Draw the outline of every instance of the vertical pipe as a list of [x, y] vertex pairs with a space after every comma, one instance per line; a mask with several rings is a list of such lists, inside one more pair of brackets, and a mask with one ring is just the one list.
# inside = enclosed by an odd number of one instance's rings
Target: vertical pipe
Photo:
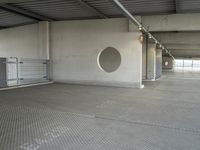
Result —
[[145, 34], [146, 47], [146, 79], [148, 79], [148, 38]]
[[19, 60], [20, 59], [16, 58], [16, 62], [17, 74], [17, 87], [19, 84]]

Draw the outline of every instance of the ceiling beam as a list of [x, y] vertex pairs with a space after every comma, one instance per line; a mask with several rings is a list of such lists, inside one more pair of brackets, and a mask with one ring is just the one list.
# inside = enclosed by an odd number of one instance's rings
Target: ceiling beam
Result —
[[[109, 0], [113, 5], [114, 6], [123, 13], [123, 15], [127, 18], [133, 23], [137, 26], [140, 27], [142, 26], [140, 22], [125, 8], [118, 0]], [[146, 28], [145, 31], [146, 32], [148, 32]]]
[[149, 38], [155, 42], [155, 44], [159, 45], [162, 49], [163, 50], [165, 50], [169, 55], [170, 56], [174, 59], [174, 58], [171, 54], [169, 50], [161, 43], [148, 31], [148, 27], [147, 29], [140, 23], [141, 22], [137, 20], [137, 18], [132, 15], [119, 1], [120, 0], [109, 0], [114, 6], [122, 12], [122, 14], [134, 24], [137, 26], [141, 33], [142, 32], [144, 34], [146, 34]]
[[76, 0], [77, 2], [91, 12], [97, 15], [101, 18], [108, 18], [105, 14], [100, 11], [86, 2], [83, 0]]
[[168, 49], [173, 50], [174, 49], [189, 50], [199, 50], [200, 52], [200, 44], [166, 44], [166, 47], [168, 47]]
[[0, 3], [15, 3], [22, 2], [33, 1], [31, 0], [0, 0]]
[[176, 13], [180, 12], [178, 10], [178, 0], [174, 0], [175, 9], [175, 13]]
[[15, 14], [24, 16], [30, 18], [40, 21], [52, 21], [54, 20], [47, 17], [31, 12], [27, 10], [22, 9], [12, 5], [8, 4], [0, 4], [0, 8], [13, 13]]

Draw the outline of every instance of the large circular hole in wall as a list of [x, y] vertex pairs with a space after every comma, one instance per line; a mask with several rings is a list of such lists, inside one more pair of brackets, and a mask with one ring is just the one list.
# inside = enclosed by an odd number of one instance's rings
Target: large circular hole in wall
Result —
[[98, 57], [98, 63], [100, 68], [104, 71], [109, 73], [112, 72], [116, 71], [119, 67], [121, 63], [121, 56], [118, 50], [112, 47], [107, 47], [107, 48], [100, 52], [99, 56]]

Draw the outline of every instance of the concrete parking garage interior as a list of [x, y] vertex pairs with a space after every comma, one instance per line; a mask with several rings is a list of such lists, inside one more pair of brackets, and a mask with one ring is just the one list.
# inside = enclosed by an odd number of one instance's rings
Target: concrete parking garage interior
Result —
[[195, 0], [101, 0], [0, 0], [0, 150], [200, 150], [200, 95], [199, 91], [200, 85], [200, 1]]

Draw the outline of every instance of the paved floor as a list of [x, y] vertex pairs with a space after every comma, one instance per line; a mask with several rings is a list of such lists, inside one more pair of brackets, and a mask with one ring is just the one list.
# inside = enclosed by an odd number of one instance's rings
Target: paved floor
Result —
[[194, 73], [165, 73], [160, 81], [152, 82], [145, 82], [145, 89], [118, 88], [59, 84], [55, 84], [18, 89], [7, 91], [0, 91], [0, 150], [200, 150], [200, 74]]

